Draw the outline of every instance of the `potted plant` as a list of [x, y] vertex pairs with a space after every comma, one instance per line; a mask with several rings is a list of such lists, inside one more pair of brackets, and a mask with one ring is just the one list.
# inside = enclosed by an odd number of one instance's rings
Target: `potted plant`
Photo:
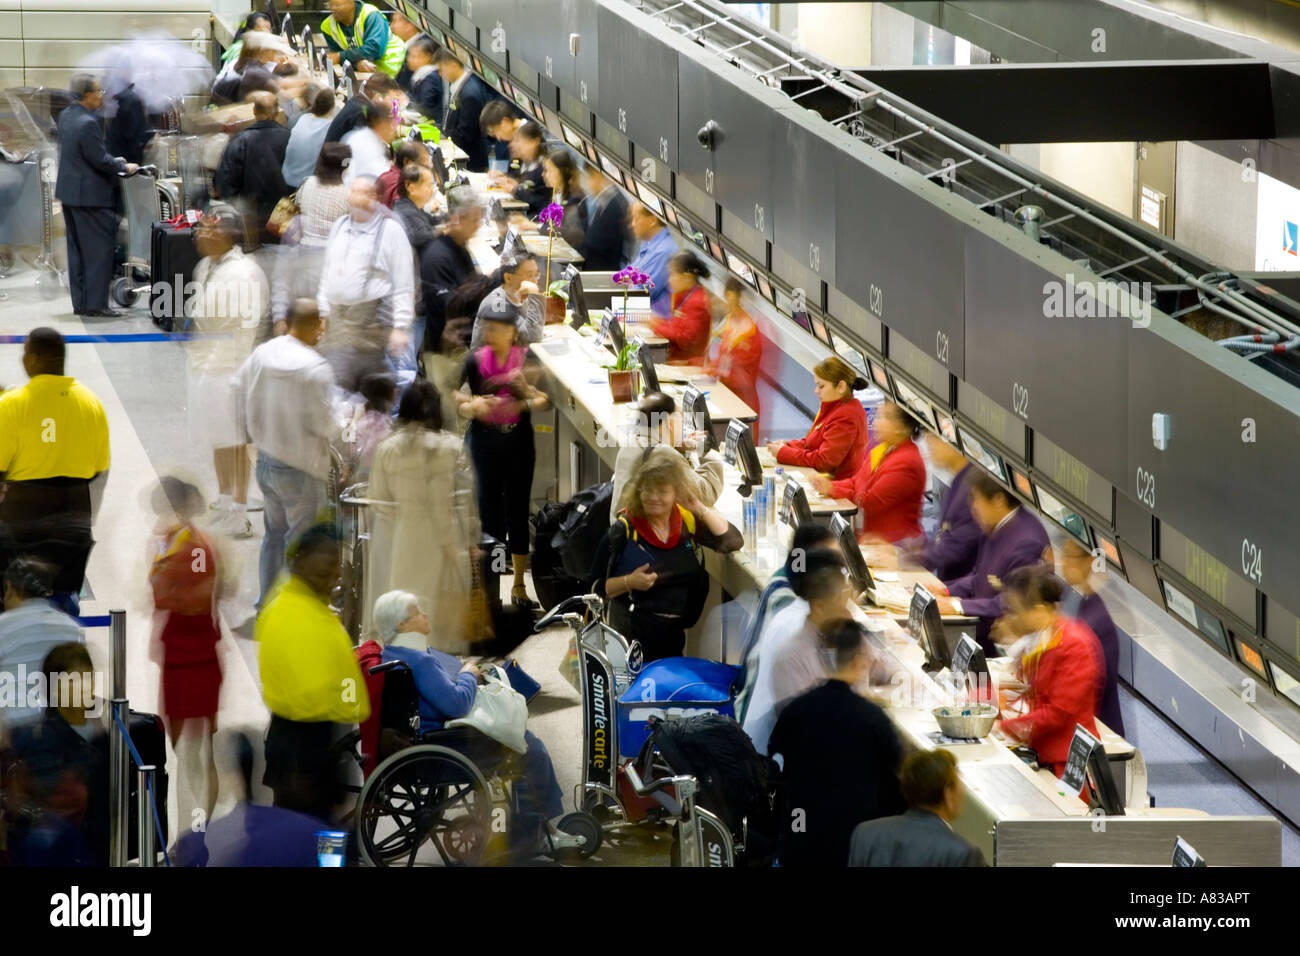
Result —
[[625, 403], [635, 399], [640, 390], [640, 370], [636, 368], [633, 357], [635, 346], [633, 342], [627, 342], [619, 352], [613, 365], [606, 366], [609, 386], [612, 398], [615, 403]]
[[627, 313], [627, 301], [630, 290], [634, 287], [649, 291], [655, 287], [650, 275], [629, 265], [612, 276], [613, 281], [624, 288], [623, 297], [622, 322], [626, 339]]
[[567, 280], [557, 279], [550, 283], [546, 290], [546, 299], [545, 322], [549, 324], [563, 322], [566, 314], [569, 297]]

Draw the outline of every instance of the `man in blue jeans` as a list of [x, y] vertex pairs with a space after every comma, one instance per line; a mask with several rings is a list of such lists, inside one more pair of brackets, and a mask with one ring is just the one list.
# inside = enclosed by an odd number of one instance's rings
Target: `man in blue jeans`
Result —
[[263, 606], [285, 563], [286, 548], [316, 521], [326, 502], [325, 483], [329, 469], [329, 442], [337, 430], [330, 400], [334, 377], [329, 364], [316, 348], [324, 334], [325, 324], [313, 299], [301, 298], [291, 303], [287, 332], [256, 348], [234, 377], [239, 418], [249, 440], [258, 450], [255, 476], [264, 498], [265, 533], [260, 555], [258, 609]]

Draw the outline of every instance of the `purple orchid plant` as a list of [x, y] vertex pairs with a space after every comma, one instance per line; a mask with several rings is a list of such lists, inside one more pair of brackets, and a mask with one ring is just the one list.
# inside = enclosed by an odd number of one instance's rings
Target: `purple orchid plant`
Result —
[[542, 209], [538, 216], [538, 223], [547, 226], [548, 238], [548, 246], [545, 288], [549, 290], [553, 240], [563, 221], [565, 213], [563, 205], [553, 202]]
[[613, 281], [624, 288], [623, 308], [622, 312], [624, 328], [626, 330], [627, 320], [627, 302], [629, 291], [635, 287], [648, 291], [654, 289], [654, 284], [649, 274], [629, 265], [612, 276]]

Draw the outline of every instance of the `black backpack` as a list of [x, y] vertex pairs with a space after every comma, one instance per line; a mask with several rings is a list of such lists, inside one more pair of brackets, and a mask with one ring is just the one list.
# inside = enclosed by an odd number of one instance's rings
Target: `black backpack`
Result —
[[585, 582], [589, 581], [593, 562], [599, 546], [609, 529], [611, 518], [612, 481], [605, 481], [582, 490], [564, 503], [559, 529], [552, 539], [553, 546], [559, 551], [564, 571], [569, 575]]

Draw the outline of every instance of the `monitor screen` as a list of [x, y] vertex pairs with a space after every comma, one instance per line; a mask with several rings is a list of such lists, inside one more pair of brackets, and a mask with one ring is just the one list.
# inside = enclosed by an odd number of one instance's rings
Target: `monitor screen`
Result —
[[929, 403], [900, 378], [895, 378], [895, 387], [898, 398], [907, 409], [924, 424], [933, 430], [937, 428], [933, 410]]
[[471, 54], [470, 59], [473, 71], [480, 74], [482, 73], [482, 65], [477, 55]]
[[950, 662], [946, 640], [943, 634], [943, 625], [937, 602], [933, 595], [920, 584], [914, 586], [911, 603], [909, 607], [908, 632], [921, 646], [925, 653], [927, 670], [936, 671], [948, 666]]
[[726, 256], [720, 243], [710, 238], [707, 240], [710, 253], [716, 259], [721, 262], [726, 262]]
[[660, 384], [649, 348], [642, 338], [638, 337], [633, 340], [635, 352], [642, 375], [643, 394], [647, 392], [660, 392]]
[[984, 651], [975, 640], [967, 634], [962, 634], [952, 652], [951, 658], [950, 671], [965, 687], [969, 700], [987, 700], [991, 695], [992, 685]]
[[430, 151], [432, 170], [435, 181], [439, 188], [445, 192], [449, 186], [450, 172], [444, 160], [441, 149], [435, 148]]
[[1076, 725], [1075, 733], [1067, 753], [1066, 766], [1061, 778], [1065, 792], [1085, 790], [1090, 806], [1100, 808], [1106, 816], [1123, 816], [1125, 809], [1101, 741], [1080, 725]]
[[1019, 494], [1031, 503], [1035, 503], [1036, 500], [1032, 483], [1029, 477], [1024, 473], [1012, 467], [1010, 470], [1013, 484]]
[[762, 483], [763, 479], [761, 466], [754, 443], [750, 424], [738, 419], [730, 421], [726, 431], [724, 451], [725, 460], [739, 469], [742, 476], [740, 491], [741, 497], [748, 497], [751, 488]]
[[679, 224], [677, 214], [674, 206], [670, 203], [664, 205], [664, 214], [668, 223], [675, 228], [679, 228]]
[[741, 258], [727, 251], [726, 256], [726, 261], [729, 269], [735, 273], [752, 286], [756, 286], [756, 280], [753, 272], [749, 265]]
[[1092, 532], [1095, 547], [1100, 549], [1109, 563], [1123, 573], [1124, 569], [1121, 554], [1115, 541], [1106, 536], [1094, 526]]
[[638, 199], [658, 216], [663, 217], [663, 204], [655, 194], [647, 187], [639, 181], [634, 182], [635, 189]]
[[806, 492], [803, 487], [792, 475], [787, 481], [784, 489], [780, 506], [780, 519], [792, 528], [813, 520], [813, 516], [808, 500]]
[[813, 334], [825, 344], [829, 345], [830, 341], [829, 332], [825, 322], [819, 317], [811, 316]]
[[859, 350], [842, 337], [838, 335], [831, 335], [831, 343], [836, 353], [863, 376], [870, 375], [870, 368], [867, 361]]
[[574, 130], [567, 125], [561, 124], [562, 136], [569, 146], [579, 150], [583, 149], [585, 142], [583, 138]]
[[774, 301], [774, 294], [772, 286], [766, 277], [761, 272], [758, 276], [758, 289], [763, 296], [770, 301]]
[[502, 90], [508, 98], [515, 99], [516, 97], [516, 91], [512, 84], [507, 80], [502, 80]]
[[599, 156], [600, 164], [607, 176], [620, 185], [624, 183], [622, 172], [615, 162], [604, 154], [600, 152]]
[[1265, 669], [1263, 657], [1258, 650], [1234, 635], [1234, 645], [1237, 652], [1237, 656], [1241, 663], [1267, 681], [1267, 674]]
[[527, 248], [517, 228], [513, 225], [508, 227], [502, 241], [501, 253], [502, 259], [509, 259], [518, 260], [528, 256]]
[[618, 318], [611, 307], [603, 310], [600, 330], [602, 339], [607, 347], [616, 357], [621, 353], [625, 343], [624, 331]]
[[957, 447], [959, 443], [956, 426], [953, 420], [949, 417], [942, 414], [938, 414], [937, 419], [938, 431], [941, 437], [949, 444]]
[[870, 368], [871, 376], [876, 386], [887, 395], [893, 394], [893, 391], [888, 371], [883, 364], [878, 361], [872, 361]]
[[348, 835], [346, 831], [321, 830], [315, 833], [318, 864], [319, 867], [341, 868], [345, 865], [347, 842]]
[[1165, 578], [1161, 582], [1168, 610], [1182, 620], [1190, 627], [1195, 630], [1226, 655], [1233, 656], [1222, 623], [1200, 607], [1180, 589]]
[[873, 584], [868, 567], [863, 556], [851, 523], [838, 513], [832, 517], [829, 527], [832, 533], [837, 537], [844, 560], [848, 575], [854, 589], [855, 595], [860, 594], [872, 588]]
[[590, 319], [583, 288], [581, 274], [578, 268], [570, 262], [565, 268], [562, 276], [568, 283], [568, 304], [572, 314], [571, 325], [576, 331], [589, 323]]
[[1089, 551], [1092, 547], [1088, 526], [1080, 516], [1051, 494], [1041, 484], [1037, 486], [1039, 508], [1050, 518], [1067, 531]]
[[490, 67], [482, 63], [480, 71], [483, 77], [488, 83], [497, 88], [501, 88], [502, 82], [500, 76]]
[[1003, 483], [1007, 483], [1007, 476], [1002, 458], [988, 448], [965, 429], [959, 426], [958, 431], [963, 453], [970, 458]]
[[598, 155], [593, 145], [589, 142], [583, 142], [583, 150], [589, 162], [594, 163], [598, 162]]
[[687, 430], [697, 435], [697, 447], [700, 455], [705, 455], [714, 444], [714, 431], [710, 413], [708, 409], [706, 396], [694, 386], [688, 384], [682, 391], [681, 406], [683, 423]]
[[812, 333], [812, 327], [811, 316], [805, 311], [791, 311], [791, 318], [806, 332]]
[[1171, 865], [1176, 868], [1191, 867], [1203, 867], [1207, 866], [1206, 862], [1192, 846], [1183, 837], [1177, 836], [1175, 843]]

